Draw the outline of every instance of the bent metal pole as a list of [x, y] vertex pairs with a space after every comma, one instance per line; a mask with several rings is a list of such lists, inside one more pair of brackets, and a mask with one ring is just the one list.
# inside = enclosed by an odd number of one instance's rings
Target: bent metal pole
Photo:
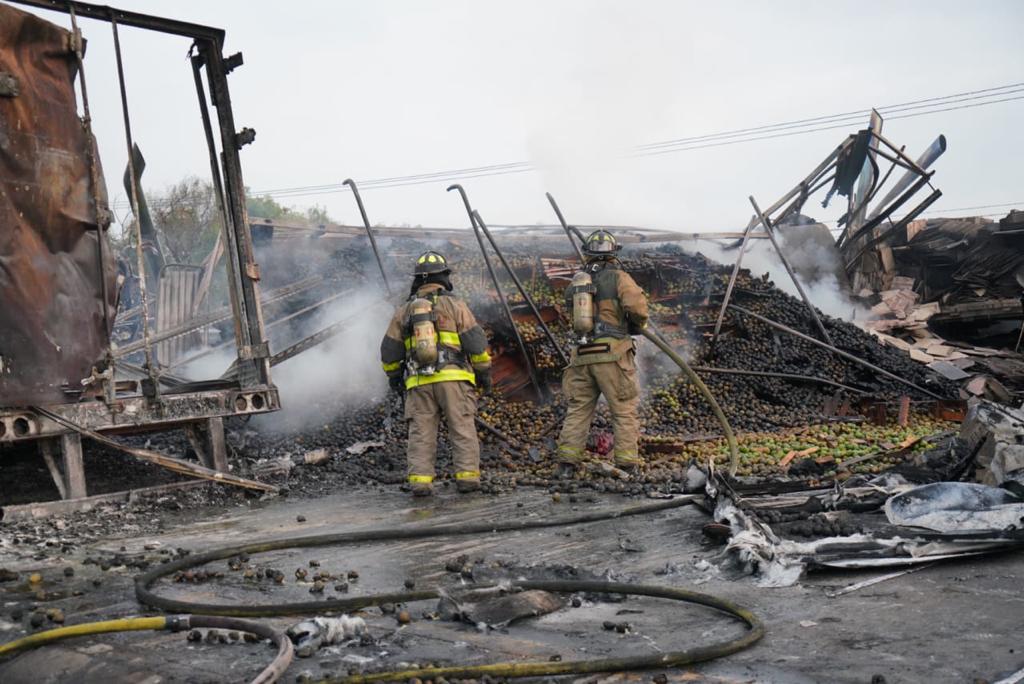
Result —
[[573, 238], [573, 234], [562, 213], [551, 193], [546, 193], [546, 196], [565, 232], [581, 264], [584, 264], [584, 258], [581, 250], [575, 239]]
[[368, 219], [360, 193], [356, 184], [351, 178], [343, 180], [343, 184], [349, 186], [356, 200], [361, 217], [373, 252], [385, 286], [389, 298], [393, 294], [382, 261], [375, 238]]
[[811, 302], [805, 292], [782, 249], [776, 239], [773, 226], [768, 216], [762, 212], [752, 195], [749, 199], [773, 246], [798, 292], [808, 309], [824, 341], [829, 345], [833, 345], [832, 341]]
[[714, 348], [717, 343], [724, 318], [732, 293], [752, 231], [759, 223], [758, 217], [753, 217], [748, 224], [744, 232], [737, 256], [714, 327], [711, 347]]
[[459, 184], [453, 184], [447, 188], [447, 191], [457, 190], [461, 197], [471, 222], [471, 226], [479, 245], [484, 262], [510, 326], [515, 340], [523, 356], [531, 382], [534, 387], [538, 400], [543, 402], [545, 398], [544, 393], [535, 368], [530, 358], [528, 351], [516, 325], [515, 320], [499, 282], [488, 254], [466, 193], [463, 187]]
[[506, 271], [510, 276], [519, 292], [522, 296], [548, 339], [558, 354], [563, 364], [568, 365], [569, 359], [545, 322], [535, 304], [509, 263], [508, 263], [478, 211], [474, 210], [473, 217], [480, 229], [487, 238]]
[[[110, 24], [112, 29], [116, 68], [119, 83], [130, 178], [131, 205], [135, 214], [136, 262], [139, 274], [139, 288], [142, 310], [142, 332], [145, 367], [150, 383], [151, 391], [158, 395], [159, 391], [159, 381], [154, 361], [152, 342], [150, 334], [150, 312], [141, 223], [139, 216], [139, 188], [134, 166], [133, 143], [122, 57], [117, 22], [111, 9]], [[160, 274], [153, 274], [153, 278], [158, 278]]]

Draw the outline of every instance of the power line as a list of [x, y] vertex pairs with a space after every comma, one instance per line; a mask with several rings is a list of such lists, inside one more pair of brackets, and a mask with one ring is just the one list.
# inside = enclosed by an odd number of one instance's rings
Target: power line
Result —
[[[468, 174], [454, 172], [450, 175], [445, 175], [441, 172], [433, 174], [412, 177], [407, 181], [380, 182], [373, 180], [361, 182], [360, 188], [388, 188], [434, 182], [462, 180], [481, 177], [519, 173], [536, 170], [535, 166], [526, 162], [519, 162], [503, 166], [509, 167], [487, 172]], [[843, 128], [848, 128], [849, 124], [844, 123], [827, 126], [822, 126], [734, 140], [726, 140], [710, 142], [705, 144], [637, 152], [634, 156], [649, 156], [732, 145]], [[1010, 101], [1024, 99], [1024, 94], [1012, 97], [941, 108], [889, 117], [889, 120], [911, 118], [949, 111], [978, 107]], [[321, 190], [305, 192], [301, 191], [285, 191], [276, 193], [272, 196], [285, 197], [311, 196], [349, 191], [347, 186], [326, 186]], [[485, 170], [492, 167], [479, 167]]]
[[[850, 127], [848, 122], [817, 126], [813, 122], [837, 121], [845, 117], [863, 116], [869, 109], [858, 112], [830, 115], [687, 138], [683, 138], [638, 146], [631, 156], [650, 156], [732, 145]], [[881, 108], [893, 112], [906, 112], [913, 109], [927, 109], [889, 116], [886, 120], [897, 120], [1024, 99], [1024, 82], [908, 102]], [[520, 161], [450, 170], [371, 179], [360, 182], [360, 189], [382, 189], [442, 182], [449, 182], [534, 171], [537, 167], [530, 162]], [[351, 191], [347, 186], [340, 184], [322, 184], [254, 191], [253, 196], [269, 196], [277, 198], [310, 197]], [[127, 201], [115, 202], [115, 206], [122, 208], [129, 206]]]
[[[446, 171], [410, 175], [376, 179], [360, 182], [360, 187], [398, 181], [427, 178], [452, 174], [458, 175], [498, 169], [508, 169], [519, 167], [528, 166], [529, 162], [510, 162], [512, 163], [499, 164]], [[296, 190], [311, 190], [336, 188], [342, 185], [333, 183], [314, 186], [303, 186], [292, 188], [282, 188], [258, 191], [254, 194], [271, 194]]]
[[965, 207], [942, 209], [932, 209], [922, 213], [933, 213], [941, 211], [962, 211], [993, 208], [1003, 207], [1024, 206], [1024, 200], [1018, 200], [1020, 201], [1002, 203], [998, 204], [980, 205]]
[[[833, 123], [839, 119], [859, 118], [869, 114], [871, 109], [865, 109], [839, 114], [821, 116], [719, 133], [675, 139], [640, 145], [639, 149], [649, 149], [692, 142], [729, 137], [775, 129], [786, 129], [796, 126], [805, 126], [811, 124], [829, 122]], [[890, 111], [898, 112], [949, 103], [939, 101], [959, 101], [981, 99], [998, 95], [1004, 95], [1011, 89], [1017, 88], [1014, 92], [1020, 92], [1019, 87], [1024, 86], [1024, 82], [960, 93], [874, 108], [879, 113]], [[953, 98], [964, 98], [960, 100], [953, 100]]]
[[[361, 182], [360, 187], [373, 188], [385, 188], [406, 185], [415, 185], [427, 182], [449, 181], [511, 173], [518, 173], [535, 170], [535, 166], [526, 162], [504, 165], [510, 167], [484, 173], [443, 175], [439, 173], [413, 177], [408, 181], [380, 182], [374, 180]], [[675, 152], [726, 146], [748, 142], [770, 139], [849, 127], [847, 123], [825, 126], [821, 126], [734, 140], [727, 140], [711, 142], [705, 144], [638, 152], [635, 156], [650, 156]], [[916, 112], [890, 117], [889, 120], [913, 118], [930, 114], [989, 105], [1008, 101], [1024, 99], [1024, 95], [1017, 96], [969, 104], [938, 108], [927, 111]], [[328, 186], [322, 190], [310, 192], [285, 192], [277, 194], [286, 197], [305, 196], [347, 191], [347, 186], [336, 186], [332, 189]], [[484, 170], [490, 167], [479, 167]]]
[[[742, 143], [786, 137], [849, 127], [850, 123], [841, 123], [835, 125], [816, 127], [739, 139], [718, 141], [700, 145], [693, 145], [651, 150], [638, 153], [633, 156], [649, 156], [716, 147], [728, 146]], [[1024, 95], [964, 105], [940, 108], [927, 111], [888, 117], [887, 121], [897, 120], [962, 109], [966, 109], [1004, 102], [1024, 99]]]

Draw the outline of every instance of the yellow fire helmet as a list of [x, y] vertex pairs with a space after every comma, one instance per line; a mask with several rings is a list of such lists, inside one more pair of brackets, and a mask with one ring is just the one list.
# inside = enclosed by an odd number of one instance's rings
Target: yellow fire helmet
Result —
[[440, 273], [450, 273], [450, 269], [444, 256], [435, 251], [427, 251], [418, 257], [416, 263], [414, 273], [416, 275], [424, 275]]
[[602, 229], [592, 232], [586, 239], [583, 245], [583, 252], [589, 256], [607, 256], [616, 253], [621, 247], [610, 232]]

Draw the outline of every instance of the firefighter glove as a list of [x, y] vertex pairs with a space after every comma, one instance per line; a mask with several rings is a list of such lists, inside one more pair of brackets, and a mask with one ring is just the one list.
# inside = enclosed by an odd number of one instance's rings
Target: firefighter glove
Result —
[[404, 380], [401, 374], [397, 374], [395, 375], [389, 376], [389, 386], [392, 391], [401, 394], [404, 390]]
[[475, 376], [476, 386], [485, 394], [491, 393], [493, 386], [491, 375], [489, 370], [483, 370], [481, 371], [476, 371]]

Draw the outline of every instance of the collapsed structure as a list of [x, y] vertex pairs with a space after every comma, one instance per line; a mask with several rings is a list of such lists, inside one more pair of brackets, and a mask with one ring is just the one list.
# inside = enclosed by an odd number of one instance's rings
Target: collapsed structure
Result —
[[[61, 442], [71, 455], [63, 474], [52, 462], [52, 440], [40, 441], [62, 493], [72, 499], [86, 493], [75, 455], [79, 435], [187, 426], [190, 444], [208, 467], [226, 471], [222, 417], [275, 410], [280, 404], [268, 370], [330, 340], [351, 326], [351, 319], [324, 321], [334, 304], [360, 289], [393, 291], [412, 255], [423, 248], [441, 248], [456, 265], [456, 284], [484, 319], [494, 345], [497, 397], [485, 399], [481, 433], [511, 454], [531, 454], [533, 469], [546, 467], [549, 441], [561, 412], [558, 383], [568, 344], [567, 318], [562, 293], [574, 270], [579, 229], [569, 225], [550, 196], [562, 228], [489, 230], [460, 187], [477, 246], [463, 229], [372, 229], [355, 182], [348, 180], [364, 221], [364, 227], [290, 225], [246, 217], [237, 150], [252, 138], [251, 132], [234, 133], [225, 75], [242, 60], [213, 55], [223, 35], [218, 31], [124, 14], [112, 21], [191, 36], [199, 49], [191, 61], [225, 230], [202, 264], [173, 265], [164, 260], [160, 227], [151, 220], [141, 179], [145, 161], [130, 136], [125, 188], [136, 208], [134, 264], [120, 257], [115, 280], [110, 251], [98, 227], [107, 219], [101, 175], [89, 176], [86, 163], [66, 178], [95, 222], [77, 251], [79, 280], [91, 277], [95, 286], [58, 299], [99, 327], [96, 336], [73, 335], [50, 319], [51, 335], [73, 336], [77, 351], [56, 365], [8, 356], [4, 366], [16, 383], [6, 385], [6, 441], [36, 439], [62, 432]], [[690, 236], [642, 229], [619, 231], [627, 269], [651, 296], [653, 326], [661, 339], [682, 352], [724, 404], [726, 417], [740, 431], [758, 433], [791, 430], [870, 413], [879, 424], [889, 418], [906, 424], [909, 401], [920, 411], [930, 401], [937, 417], [962, 414], [957, 405], [978, 385], [955, 386], [973, 361], [972, 349], [956, 350], [927, 338], [934, 355], [901, 342], [892, 332], [922, 330], [925, 318], [899, 297], [900, 287], [918, 288], [916, 299], [944, 299], [937, 323], [982, 290], [1006, 294], [1005, 275], [1020, 267], [1013, 250], [990, 256], [986, 288], [968, 266], [943, 267], [945, 287], [917, 245], [949, 232], [947, 224], [923, 225], [917, 217], [942, 194], [935, 188], [919, 203], [914, 196], [932, 183], [930, 167], [946, 148], [942, 136], [916, 161], [882, 135], [882, 119], [875, 113], [868, 128], [848, 137], [802, 181], [763, 211], [751, 197], [754, 214], [745, 230], [732, 234], [736, 257], [731, 269], [680, 248]], [[644, 444], [649, 452], [693, 456], [684, 446], [722, 434], [709, 406], [647, 347]], [[859, 322], [890, 348], [848, 323], [822, 315], [812, 304], [803, 284], [832, 279], [851, 306], [858, 298], [900, 318]], [[800, 297], [793, 298], [741, 267], [755, 240], [768, 241]], [[1017, 361], [999, 351], [975, 363], [992, 374], [982, 393], [1007, 401], [1020, 389]], [[848, 200], [838, 239], [801, 212], [809, 199], [824, 190]], [[205, 68], [219, 118], [224, 165], [219, 162], [201, 76]], [[223, 303], [208, 295], [220, 261], [226, 265], [229, 300]], [[976, 243], [1014, 244], [1015, 231], [983, 229]], [[210, 380], [209, 363], [233, 348], [238, 353]], [[11, 338], [4, 347], [34, 354], [46, 347]], [[68, 72], [63, 118], [75, 117]], [[16, 285], [10, 291], [19, 310], [33, 307]], [[374, 441], [378, 435], [346, 430], [352, 441]], [[929, 371], [915, 360], [938, 360], [940, 348], [951, 350]], [[326, 406], [323, 419], [340, 418], [345, 409]], [[976, 262], [993, 249], [979, 247], [966, 251]], [[46, 393], [25, 393], [29, 381], [46, 385]], [[84, 194], [83, 173], [96, 188], [93, 197]], [[593, 442], [602, 453], [611, 447], [606, 435]], [[94, 145], [78, 155], [80, 161], [95, 158]], [[27, 94], [9, 100], [33, 107]], [[12, 246], [12, 258], [24, 259], [20, 246]], [[46, 22], [24, 15], [24, 21], [43, 26]], [[51, 41], [66, 38], [53, 26]], [[400, 434], [388, 448], [400, 449]]]
[[[546, 487], [555, 502], [609, 492], [674, 500], [556, 520], [509, 521], [278, 538], [194, 554], [146, 543], [135, 558], [122, 551], [91, 565], [136, 567], [135, 598], [146, 607], [194, 614], [186, 618], [155, 618], [159, 629], [191, 628], [189, 642], [222, 628], [245, 631], [275, 643], [279, 656], [255, 681], [276, 681], [290, 664], [293, 640], [306, 657], [322, 646], [372, 647], [364, 619], [306, 620], [288, 630], [207, 615], [278, 616], [390, 606], [400, 626], [414, 618], [393, 604], [440, 598], [433, 620], [468, 620], [486, 629], [566, 607], [546, 592], [571, 593], [573, 607], [632, 594], [694, 602], [719, 609], [745, 623], [744, 636], [709, 647], [623, 659], [497, 668], [489, 672], [541, 675], [688, 664], [736, 652], [757, 642], [765, 628], [755, 615], [716, 597], [595, 579], [522, 580], [515, 564], [470, 600], [446, 593], [481, 578], [467, 557], [445, 565], [460, 586], [395, 594], [346, 596], [359, 573], [331, 574], [315, 559], [295, 571], [295, 580], [319, 602], [214, 604], [162, 596], [158, 583], [240, 582], [247, 590], [286, 581], [280, 568], [255, 563], [249, 555], [334, 544], [515, 532], [666, 511], [697, 501], [714, 515], [703, 534], [724, 544], [725, 555], [769, 587], [793, 584], [809, 569], [906, 565], [1020, 547], [1024, 458], [1019, 440], [1024, 416], [1011, 406], [1024, 394], [1019, 328], [1022, 262], [1019, 211], [998, 222], [920, 220], [938, 196], [929, 168], [946, 147], [942, 136], [916, 161], [883, 136], [881, 116], [845, 140], [794, 189], [764, 209], [751, 197], [754, 214], [744, 231], [701, 236], [734, 241], [728, 266], [684, 247], [691, 236], [641, 229], [618, 230], [623, 266], [650, 296], [652, 345], [641, 343], [643, 471], [633, 477], [606, 462], [614, 443], [601, 412], [588, 445], [590, 464], [571, 481], [553, 478], [553, 437], [564, 413], [559, 384], [571, 333], [564, 292], [579, 262], [578, 234], [549, 195], [560, 226], [490, 230], [459, 186], [471, 229], [372, 229], [356, 184], [349, 180], [364, 226], [290, 225], [247, 216], [238, 152], [255, 134], [234, 127], [226, 79], [242, 56], [224, 57], [220, 30], [70, 2], [26, 0], [26, 4], [69, 12], [73, 32], [0, 4], [0, 113], [13, 141], [0, 149], [0, 220], [13, 227], [0, 249], [0, 449], [37, 442], [65, 505], [3, 508], [5, 522], [87, 507], [81, 437], [179, 473], [266, 492], [303, 479], [350, 492], [360, 485], [403, 483], [406, 439], [398, 398], [386, 395], [370, 349], [376, 381], [357, 374], [367, 340], [333, 346], [363, 313], [365, 301], [400, 300], [413, 254], [438, 248], [453, 266], [455, 289], [472, 305], [492, 344], [496, 393], [479, 399], [485, 493], [512, 494], [521, 487]], [[122, 101], [129, 163], [124, 182], [134, 211], [132, 260], [110, 250], [105, 190], [92, 131], [78, 126], [73, 79], [82, 76], [83, 39], [75, 24], [84, 15], [110, 22], [119, 66], [118, 25], [156, 30], [193, 39], [192, 67], [223, 229], [212, 252], [199, 264], [173, 264], [164, 259], [160, 226], [149, 217], [141, 176], [145, 163], [131, 136], [126, 95]], [[315, 347], [346, 359], [338, 376], [318, 368], [328, 384], [360, 383], [358, 406], [340, 391], [280, 393], [270, 376], [287, 379]], [[844, 302], [872, 305], [875, 319], [848, 321], [815, 308], [807, 284], [834, 280]], [[808, 199], [823, 190], [848, 199], [839, 239], [803, 213]], [[768, 241], [796, 295], [742, 264], [755, 240]], [[175, 456], [115, 441], [108, 436], [186, 428], [162, 442]], [[658, 350], [678, 353], [718, 400], [722, 417]], [[299, 406], [315, 419], [269, 424], [259, 414]], [[400, 676], [470, 676], [476, 669], [413, 667]], [[382, 678], [398, 676], [371, 657], [345, 660]], [[210, 286], [223, 262], [227, 297], [219, 300]], [[238, 451], [228, 470], [224, 419]], [[338, 318], [334, 305], [349, 298], [358, 303]], [[605, 622], [605, 631], [626, 634], [629, 624]], [[28, 647], [18, 640], [0, 648], [0, 655]], [[643, 550], [625, 538], [618, 545], [629, 554]], [[24, 533], [16, 543], [37, 544], [35, 533]], [[44, 624], [34, 609], [30, 629]], [[3, 570], [0, 583], [20, 578]], [[60, 444], [64, 469], [53, 459]]]
[[880, 252], [888, 266], [888, 276], [877, 292], [865, 292], [866, 301], [872, 305], [873, 318], [861, 324], [888, 345], [902, 350], [947, 378], [961, 383], [963, 399], [974, 396], [1007, 403], [1024, 388], [1024, 368], [1020, 361], [1024, 307], [1024, 213], [1013, 211], [997, 222], [982, 218], [917, 220], [908, 223], [902, 231], [888, 233], [880, 243]]

